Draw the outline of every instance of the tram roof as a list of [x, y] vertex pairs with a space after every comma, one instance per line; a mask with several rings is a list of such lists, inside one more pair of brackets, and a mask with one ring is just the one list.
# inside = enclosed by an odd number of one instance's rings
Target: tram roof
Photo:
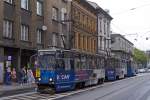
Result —
[[50, 48], [46, 49], [41, 49], [37, 51], [40, 52], [55, 52], [60, 51], [65, 52], [69, 52], [77, 54], [86, 55], [92, 56], [103, 57], [103, 55], [99, 54], [94, 54], [87, 52], [76, 50], [77, 49], [68, 50], [60, 48]]
[[40, 52], [45, 52], [52, 51], [50, 52], [55, 51], [55, 52], [58, 51], [64, 51], [69, 52], [70, 50], [61, 49], [57, 48], [51, 48], [53, 49], [49, 48], [51, 49], [41, 49], [37, 51]]

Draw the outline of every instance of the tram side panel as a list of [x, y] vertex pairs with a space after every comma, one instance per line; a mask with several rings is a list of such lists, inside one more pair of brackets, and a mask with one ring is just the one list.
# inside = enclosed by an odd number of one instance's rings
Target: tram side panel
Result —
[[133, 63], [130, 61], [128, 61], [127, 64], [127, 77], [131, 77], [135, 75]]
[[86, 62], [86, 58], [84, 57], [81, 58], [79, 55], [76, 55], [74, 58], [74, 63], [75, 69], [74, 67], [75, 75], [75, 80], [76, 88], [81, 88], [85, 86], [85, 82], [89, 80], [90, 74], [89, 76], [90, 72], [91, 71], [87, 70]]
[[89, 70], [91, 73], [89, 75], [89, 79], [85, 84], [86, 86], [90, 85], [94, 85], [101, 84], [104, 82], [105, 76], [104, 61], [104, 59], [100, 57], [95, 55], [95, 56], [90, 57], [92, 58], [88, 58], [87, 62], [88, 68], [89, 66]]
[[94, 84], [102, 84], [103, 83], [105, 79], [105, 75], [104, 62], [104, 58], [99, 58], [101, 57], [97, 58], [97, 64], [96, 62], [97, 66], [96, 64], [97, 68], [95, 69], [94, 70], [95, 75], [96, 74], [97, 83]]
[[102, 83], [105, 77], [105, 76], [104, 72], [105, 73], [104, 69], [103, 69], [99, 67], [98, 68], [97, 62], [97, 58], [94, 56], [84, 55], [86, 56], [81, 56], [83, 57], [79, 58], [76, 56], [74, 60], [75, 62], [75, 78], [76, 86], [80, 88], [86, 86], [95, 85], [101, 82]]
[[118, 60], [116, 60], [115, 68], [116, 72], [116, 79], [123, 79], [125, 76], [126, 70], [124, 65], [122, 61]]

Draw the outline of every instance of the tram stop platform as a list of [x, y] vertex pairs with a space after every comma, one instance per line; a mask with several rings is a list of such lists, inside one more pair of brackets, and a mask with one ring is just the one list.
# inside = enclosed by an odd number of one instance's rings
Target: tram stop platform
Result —
[[15, 95], [25, 93], [31, 92], [35, 92], [36, 90], [36, 85], [34, 84], [29, 84], [25, 83], [27, 84], [23, 84], [21, 85], [16, 83], [16, 84], [9, 85], [5, 85], [1, 84], [3, 85], [0, 84], [0, 99], [2, 97]]

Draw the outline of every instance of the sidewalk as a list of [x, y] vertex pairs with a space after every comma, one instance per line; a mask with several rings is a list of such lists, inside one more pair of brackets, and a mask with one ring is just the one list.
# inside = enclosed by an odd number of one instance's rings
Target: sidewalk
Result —
[[7, 85], [0, 85], [0, 97], [9, 96], [17, 94], [25, 93], [30, 92], [34, 92], [36, 87], [36, 85], [34, 84], [29, 84], [27, 83], [22, 85], [15, 83], [17, 84]]

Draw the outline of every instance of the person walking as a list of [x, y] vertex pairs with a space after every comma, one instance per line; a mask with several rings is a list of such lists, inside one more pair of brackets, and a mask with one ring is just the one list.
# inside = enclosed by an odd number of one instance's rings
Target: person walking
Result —
[[20, 71], [19, 74], [19, 82], [21, 85], [25, 83], [26, 83], [26, 71], [24, 66]]
[[35, 83], [35, 79], [32, 71], [30, 68], [27, 70], [27, 75], [28, 83], [31, 84]]
[[6, 85], [11, 85], [11, 71], [10, 67], [7, 67], [6, 70], [5, 76], [6, 74], [5, 78], [5, 81]]
[[11, 76], [12, 82], [16, 83], [16, 69], [14, 67], [11, 72]]

